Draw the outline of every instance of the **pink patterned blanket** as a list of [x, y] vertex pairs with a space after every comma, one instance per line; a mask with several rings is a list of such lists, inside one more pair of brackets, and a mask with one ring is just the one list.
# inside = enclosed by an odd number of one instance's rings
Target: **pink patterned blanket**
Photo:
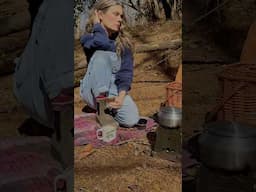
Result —
[[125, 128], [119, 127], [117, 131], [117, 137], [112, 141], [108, 143], [105, 142], [97, 139], [96, 131], [99, 126], [96, 121], [96, 115], [93, 113], [86, 113], [88, 114], [84, 114], [76, 115], [74, 119], [75, 119], [74, 134], [75, 141], [74, 142], [75, 146], [79, 146], [91, 143], [95, 148], [97, 148], [108, 145], [117, 145], [125, 141], [127, 141], [133, 139], [137, 139], [145, 137], [148, 132], [152, 131], [157, 124], [154, 120], [150, 118], [145, 118], [147, 119], [147, 123], [146, 128], [142, 129], [138, 127], [130, 128]]
[[45, 137], [13, 137], [13, 138], [0, 139], [0, 191], [9, 191], [32, 192], [54, 192], [53, 183], [54, 185], [54, 178], [61, 173], [62, 169], [61, 164], [52, 158], [50, 151], [50, 140]]

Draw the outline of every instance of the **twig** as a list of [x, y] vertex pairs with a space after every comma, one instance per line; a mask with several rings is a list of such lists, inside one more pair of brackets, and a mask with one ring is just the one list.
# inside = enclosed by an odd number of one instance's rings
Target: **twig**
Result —
[[137, 8], [131, 0], [129, 0], [129, 3], [124, 2], [126, 1], [121, 1], [122, 3], [123, 4], [130, 7], [131, 8], [132, 8], [143, 15], [144, 17], [146, 14], [144, 12]]

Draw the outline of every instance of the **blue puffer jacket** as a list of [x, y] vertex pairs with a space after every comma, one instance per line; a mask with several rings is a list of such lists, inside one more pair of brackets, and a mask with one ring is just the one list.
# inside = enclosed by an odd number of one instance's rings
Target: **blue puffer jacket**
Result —
[[[100, 23], [96, 23], [93, 28], [93, 32], [90, 34], [83, 35], [81, 39], [81, 43], [84, 49], [84, 51], [87, 57], [87, 61], [89, 64], [90, 59], [96, 50], [100, 50], [111, 51], [115, 52], [116, 51], [115, 40], [109, 39], [107, 33]], [[125, 48], [121, 56], [121, 67], [119, 71], [117, 72], [116, 76], [116, 80], [115, 82], [117, 86], [118, 90], [118, 92], [125, 90], [126, 92], [130, 90], [133, 77], [133, 58], [131, 50], [127, 48]]]

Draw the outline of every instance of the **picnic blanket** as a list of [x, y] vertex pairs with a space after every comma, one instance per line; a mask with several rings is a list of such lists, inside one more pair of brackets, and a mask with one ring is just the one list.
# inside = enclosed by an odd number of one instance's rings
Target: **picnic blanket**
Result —
[[129, 128], [125, 128], [119, 127], [117, 131], [117, 136], [115, 139], [108, 143], [101, 140], [97, 139], [96, 130], [100, 127], [98, 123], [96, 121], [96, 114], [94, 113], [85, 113], [77, 115], [74, 118], [75, 123], [74, 130], [74, 136], [75, 140], [74, 141], [75, 146], [79, 146], [87, 144], [89, 144], [93, 145], [93, 147], [97, 148], [108, 145], [117, 145], [121, 143], [129, 140], [142, 138], [146, 136], [147, 134], [148, 133], [154, 130], [157, 124], [153, 119], [149, 118], [144, 118], [148, 120], [147, 121], [146, 127], [142, 129], [139, 127]]
[[13, 137], [13, 138], [0, 139], [0, 191], [27, 192], [54, 192], [53, 186], [55, 177], [61, 173], [63, 168], [59, 162], [52, 158], [50, 151], [51, 149], [50, 144], [50, 140], [46, 137]]

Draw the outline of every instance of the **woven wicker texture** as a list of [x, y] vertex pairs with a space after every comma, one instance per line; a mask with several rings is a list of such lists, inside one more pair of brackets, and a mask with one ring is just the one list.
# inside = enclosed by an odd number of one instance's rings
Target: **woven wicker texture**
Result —
[[182, 83], [178, 82], [174, 82], [176, 81], [169, 83], [168, 83], [166, 88], [167, 90], [167, 99], [166, 104], [169, 106], [177, 107], [178, 108], [182, 108]]
[[255, 125], [256, 125], [256, 64], [236, 64], [227, 67], [219, 77], [220, 82], [222, 90], [221, 96], [217, 101], [223, 103], [222, 107], [218, 114], [218, 119], [229, 120]]

